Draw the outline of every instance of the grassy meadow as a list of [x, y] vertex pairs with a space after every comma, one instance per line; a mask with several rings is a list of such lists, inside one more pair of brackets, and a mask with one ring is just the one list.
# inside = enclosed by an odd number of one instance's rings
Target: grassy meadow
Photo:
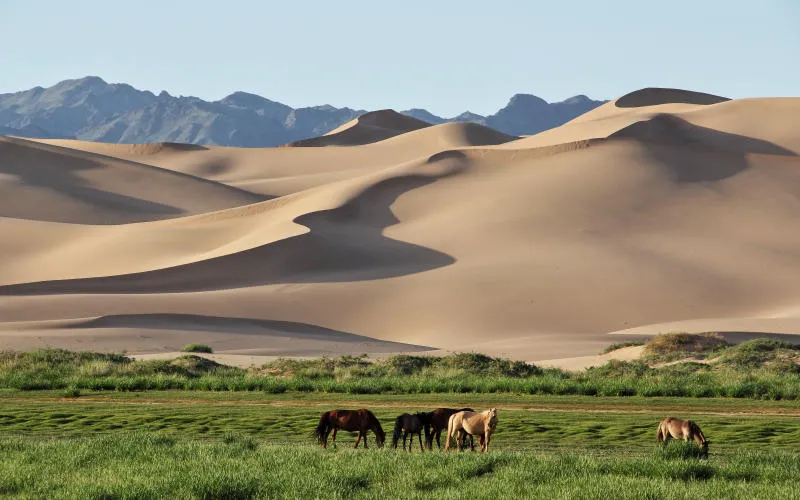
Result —
[[[519, 396], [498, 404], [500, 421], [488, 455], [469, 452], [405, 452], [387, 447], [377, 450], [373, 434], [369, 435], [369, 450], [353, 450], [354, 435], [340, 432], [335, 449], [323, 450], [312, 441], [311, 432], [321, 412], [333, 408], [371, 408], [389, 434], [394, 417], [402, 412], [468, 404], [480, 409], [497, 402], [490, 395], [406, 396], [398, 400], [390, 395], [306, 395], [305, 399], [250, 393], [100, 393], [70, 400], [55, 392], [34, 394], [4, 391], [0, 395], [0, 492], [12, 497], [31, 498], [386, 498], [465, 497], [601, 498], [613, 490], [618, 498], [792, 498], [800, 493], [794, 481], [800, 471], [800, 407], [792, 402], [671, 398], [601, 398], [605, 405], [595, 408], [593, 397]], [[692, 446], [675, 443], [664, 449], [655, 444], [656, 423], [666, 415], [689, 416], [699, 422], [711, 443], [709, 460], [692, 459]]]
[[[166, 361], [137, 361], [120, 354], [80, 353], [57, 350], [0, 353], [0, 495], [12, 498], [502, 498], [800, 498], [800, 408], [796, 347], [762, 339], [731, 347], [713, 336], [669, 336], [658, 337], [646, 346], [642, 361], [618, 362], [580, 372], [564, 372], [470, 353], [438, 358], [398, 356], [376, 361], [353, 357], [277, 361], [247, 370], [223, 366], [193, 354]], [[340, 431], [336, 446], [323, 451], [310, 435], [322, 412], [334, 408], [370, 408], [390, 436], [395, 415], [444, 407], [499, 408], [499, 423], [488, 453], [396, 450], [376, 447], [373, 433], [368, 436], [369, 449], [352, 450], [356, 435]], [[711, 443], [708, 460], [698, 459], [694, 444], [672, 443], [666, 447], [656, 445], [656, 426], [666, 415], [696, 420]]]

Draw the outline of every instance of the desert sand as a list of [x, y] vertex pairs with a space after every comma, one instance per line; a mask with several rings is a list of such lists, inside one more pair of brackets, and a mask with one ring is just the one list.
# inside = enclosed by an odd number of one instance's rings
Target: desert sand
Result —
[[[598, 353], [609, 344], [670, 331], [723, 331], [735, 340], [772, 333], [793, 341], [800, 332], [800, 234], [794, 230], [800, 215], [800, 98], [731, 99], [674, 89], [645, 89], [625, 95], [557, 128], [531, 136], [513, 137], [475, 124], [453, 123], [433, 126], [388, 110], [369, 113], [323, 136], [276, 148], [246, 149], [166, 144], [127, 145], [61, 140], [0, 139], [0, 349], [26, 349], [48, 346], [166, 356], [190, 342], [208, 343], [231, 363], [245, 365], [278, 356], [361, 354], [477, 352], [573, 368], [605, 361]], [[614, 356], [636, 356], [636, 348]]]

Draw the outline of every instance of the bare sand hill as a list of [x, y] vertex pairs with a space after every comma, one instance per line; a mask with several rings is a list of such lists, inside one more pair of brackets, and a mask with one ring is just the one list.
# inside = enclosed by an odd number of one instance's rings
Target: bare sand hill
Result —
[[[45, 345], [152, 353], [174, 352], [188, 341], [210, 343], [220, 354], [254, 356], [360, 353], [476, 351], [573, 367], [603, 362], [596, 354], [611, 342], [677, 329], [800, 335], [800, 233], [791, 230], [800, 215], [800, 134], [793, 125], [800, 99], [730, 99], [669, 89], [647, 89], [624, 96], [554, 130], [521, 139], [471, 124], [428, 126], [360, 145], [253, 149], [112, 145], [59, 141], [39, 141], [79, 155], [118, 156], [114, 168], [164, 171], [193, 190], [198, 182], [215, 190], [200, 194], [195, 212], [130, 224], [60, 223], [23, 213], [0, 218], [0, 265], [0, 347], [24, 348]], [[225, 201], [227, 195], [263, 196], [246, 203]], [[78, 222], [80, 209], [64, 205], [63, 216]], [[0, 150], [0, 169], [7, 159]]]
[[153, 220], [227, 208], [262, 201], [265, 197], [235, 188], [148, 165], [23, 139], [0, 137], [0, 216], [6, 217], [85, 224], [115, 224]]
[[418, 128], [406, 133], [393, 132], [394, 136], [357, 147], [303, 147], [247, 148], [209, 147], [179, 153], [175, 147], [117, 144], [108, 144], [63, 140], [38, 140], [43, 143], [78, 149], [84, 151], [118, 156], [129, 160], [148, 164], [221, 183], [266, 196], [283, 196], [311, 188], [357, 177], [414, 160], [423, 159], [442, 151], [501, 144], [519, 139], [477, 124], [458, 122]]
[[431, 124], [415, 118], [407, 116], [389, 109], [366, 113], [320, 137], [299, 140], [288, 144], [289, 147], [353, 146], [376, 142], [408, 132], [431, 126]]

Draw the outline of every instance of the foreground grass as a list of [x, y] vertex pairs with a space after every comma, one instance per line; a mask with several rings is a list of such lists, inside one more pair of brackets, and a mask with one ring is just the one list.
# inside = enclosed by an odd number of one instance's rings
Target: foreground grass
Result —
[[[144, 393], [100, 393], [73, 399], [62, 398], [58, 392], [0, 392], [0, 495], [23, 498], [384, 498], [629, 498], [799, 498], [800, 494], [796, 479], [800, 473], [800, 405], [793, 402], [763, 402], [731, 399], [548, 397], [502, 394], [402, 395], [369, 395], [170, 392]], [[500, 407], [500, 419], [489, 454], [427, 452], [423, 454], [375, 448], [374, 435], [369, 434], [369, 450], [352, 450], [354, 435], [339, 432], [337, 449], [321, 450], [309, 435], [322, 411], [336, 407], [366, 407], [373, 410], [387, 432], [396, 414], [442, 406]], [[693, 454], [678, 442], [663, 450], [655, 445], [656, 423], [668, 413], [696, 419], [712, 442], [709, 460], [681, 459]]]
[[172, 360], [135, 361], [119, 354], [80, 353], [51, 349], [26, 353], [0, 352], [0, 389], [15, 389], [25, 391], [62, 390], [64, 395], [74, 398], [88, 391], [134, 391], [167, 390], [264, 392], [269, 394], [294, 393], [380, 394], [504, 393], [538, 395], [582, 395], [608, 397], [626, 396], [707, 398], [712, 397], [743, 398], [765, 400], [800, 400], [800, 347], [761, 338], [735, 346], [725, 346], [715, 339], [709, 348], [708, 337], [702, 337], [705, 343], [697, 341], [698, 335], [659, 337], [646, 346], [651, 360], [680, 358], [693, 353], [701, 357], [712, 354], [718, 357], [718, 363], [683, 362], [657, 367], [649, 365], [647, 360], [632, 362], [613, 361], [601, 367], [575, 372], [540, 368], [528, 363], [493, 358], [478, 354], [460, 354], [438, 358], [419, 356], [394, 356], [382, 361], [369, 361], [362, 357], [347, 356], [335, 359], [295, 360], [283, 359], [249, 370], [223, 366], [202, 357], [188, 355]]
[[484, 455], [476, 453], [440, 453], [410, 454], [388, 450], [324, 450], [309, 446], [266, 445], [251, 436], [230, 434], [215, 442], [206, 442], [147, 433], [118, 433], [112, 436], [43, 440], [0, 438], [0, 493], [12, 497], [75, 498], [436, 498], [606, 498], [611, 494], [616, 498], [796, 498], [800, 492], [795, 479], [800, 476], [800, 456], [776, 451], [749, 451], [726, 457], [713, 457], [707, 461], [670, 459], [674, 455], [653, 449], [639, 456], [605, 455], [577, 452], [563, 453], [497, 451]]

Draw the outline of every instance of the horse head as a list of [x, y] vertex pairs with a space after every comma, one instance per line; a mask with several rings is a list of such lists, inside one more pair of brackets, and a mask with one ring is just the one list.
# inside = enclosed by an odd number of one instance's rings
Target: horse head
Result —
[[490, 425], [493, 427], [496, 425], [498, 418], [497, 408], [493, 407], [487, 411], [489, 418]]

